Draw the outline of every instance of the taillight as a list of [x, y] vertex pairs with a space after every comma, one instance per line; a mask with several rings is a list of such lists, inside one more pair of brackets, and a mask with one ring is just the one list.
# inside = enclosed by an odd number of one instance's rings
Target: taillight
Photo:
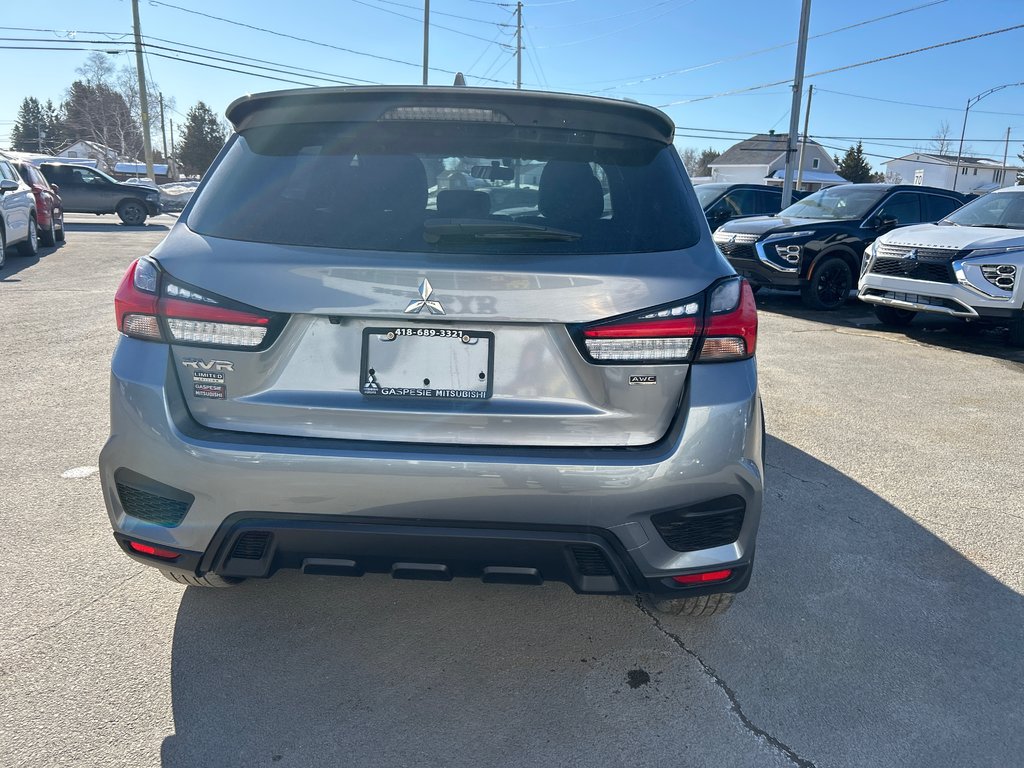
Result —
[[595, 361], [648, 362], [675, 362], [687, 360], [700, 336], [702, 325], [700, 299], [683, 300], [672, 306], [657, 309], [625, 319], [588, 327], [583, 330], [583, 338], [588, 353]]
[[758, 322], [753, 292], [748, 282], [741, 278], [733, 278], [719, 284], [712, 289], [708, 304], [704, 330], [705, 336], [698, 360], [702, 362], [714, 362], [743, 359], [753, 356], [756, 349], [757, 330]]
[[126, 335], [144, 340], [165, 341], [181, 344], [255, 349], [271, 339], [275, 317], [220, 296], [185, 284], [162, 272], [153, 261], [143, 258], [132, 262], [115, 295], [115, 307], [118, 329]]
[[750, 358], [756, 349], [757, 315], [752, 291], [746, 280], [734, 276], [718, 283], [704, 294], [630, 316], [584, 327], [581, 332], [583, 345], [593, 361], [601, 363], [635, 363], [718, 362]]

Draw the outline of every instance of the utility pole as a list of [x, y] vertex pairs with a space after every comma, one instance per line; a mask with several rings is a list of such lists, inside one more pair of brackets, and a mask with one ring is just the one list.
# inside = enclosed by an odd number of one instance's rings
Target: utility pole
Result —
[[1005, 179], [1007, 158], [1008, 156], [1008, 148], [1011, 128], [1007, 127], [1006, 138], [1004, 146], [1004, 154], [1002, 164], [1000, 185]]
[[[174, 142], [173, 119], [169, 120], [170, 126], [170, 150], [172, 154], [174, 151]], [[170, 161], [172, 159], [168, 156], [169, 169], [168, 167], [169, 174], [173, 169], [176, 181], [179, 174], [179, 170], [175, 161], [173, 168], [172, 169]]]
[[429, 39], [429, 16], [430, 4], [429, 0], [424, 0], [424, 29], [423, 34], [424, 38], [423, 49], [422, 84], [427, 86], [428, 82]]
[[516, 12], [517, 14], [517, 25], [516, 36], [517, 40], [516, 47], [517, 67], [516, 88], [521, 90], [522, 84], [522, 10], [523, 4], [521, 0], [517, 2]]
[[793, 98], [791, 107], [789, 133], [787, 141], [782, 202], [784, 208], [792, 203], [793, 178], [793, 157], [797, 136], [804, 75], [811, 0], [802, 0], [800, 23], [793, 88]]
[[137, 71], [139, 86], [140, 102], [144, 151], [147, 176], [155, 183], [155, 177], [153, 165], [147, 95], [142, 48], [142, 40], [140, 24], [138, 0], [132, 0], [134, 35]]
[[800, 147], [796, 185], [796, 191], [802, 191], [802, 186], [805, 150], [808, 138], [809, 122], [809, 117], [813, 93], [813, 83], [808, 90], [808, 99], [806, 107], [803, 135]]
[[159, 95], [160, 103], [161, 132], [162, 136], [163, 155], [165, 162], [167, 162], [168, 152], [166, 130], [166, 125], [164, 113], [164, 100], [163, 100], [162, 91]]

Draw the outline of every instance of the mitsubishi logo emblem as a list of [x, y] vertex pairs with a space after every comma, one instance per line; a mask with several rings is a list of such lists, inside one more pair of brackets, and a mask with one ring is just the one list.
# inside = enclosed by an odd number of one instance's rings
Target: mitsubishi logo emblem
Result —
[[433, 289], [428, 279], [424, 278], [419, 286], [419, 291], [420, 299], [411, 301], [403, 312], [417, 314], [425, 307], [429, 310], [431, 314], [445, 314], [445, 310], [439, 301], [431, 300]]
[[912, 249], [903, 256], [903, 263], [899, 265], [904, 274], [911, 275], [917, 267], [919, 263], [918, 253], [917, 249]]

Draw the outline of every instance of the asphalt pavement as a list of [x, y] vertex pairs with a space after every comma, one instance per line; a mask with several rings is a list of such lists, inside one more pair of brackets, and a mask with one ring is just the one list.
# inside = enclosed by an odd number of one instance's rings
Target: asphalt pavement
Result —
[[856, 301], [834, 316], [805, 312], [794, 295], [762, 292], [759, 358], [768, 427], [768, 487], [753, 581], [726, 615], [707, 620], [656, 617], [625, 597], [579, 597], [563, 586], [524, 587], [282, 575], [229, 590], [185, 590], [123, 556], [111, 537], [94, 465], [107, 433], [108, 360], [117, 337], [111, 298], [128, 263], [157, 245], [175, 219], [160, 215], [141, 228], [122, 227], [114, 217], [68, 216], [68, 243], [33, 260], [10, 255], [0, 282], [0, 767], [457, 766], [1011, 766], [1024, 764], [1024, 493], [1024, 354], [1005, 349], [1000, 333], [927, 322], [907, 333], [886, 331]]

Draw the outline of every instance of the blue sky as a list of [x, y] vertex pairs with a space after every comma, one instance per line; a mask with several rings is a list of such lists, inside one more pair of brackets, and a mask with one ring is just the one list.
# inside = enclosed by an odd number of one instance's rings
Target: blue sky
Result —
[[[787, 131], [791, 93], [788, 83], [732, 95], [720, 94], [792, 78], [800, 0], [539, 0], [524, 3], [524, 87], [626, 97], [663, 108], [677, 122], [677, 145], [723, 149], [752, 132]], [[200, 99], [220, 114], [237, 95], [296, 86], [243, 73], [221, 71], [181, 61], [184, 44], [195, 46], [190, 53], [222, 58], [245, 56], [265, 61], [260, 66], [315, 70], [329, 80], [420, 83], [422, 54], [422, 0], [294, 0], [272, 3], [247, 0], [141, 0], [142, 31], [153, 45], [147, 67], [164, 94], [176, 101], [175, 124]], [[926, 145], [944, 120], [958, 141], [967, 99], [995, 86], [1023, 81], [1024, 28], [806, 80], [815, 85], [809, 134], [830, 148], [842, 149], [862, 137], [872, 165]], [[807, 74], [904, 52], [1024, 23], [1023, 0], [813, 0], [811, 14]], [[485, 0], [432, 0], [431, 84], [450, 84], [453, 70], [465, 71], [469, 84], [514, 85], [514, 3]], [[42, 42], [3, 41], [0, 45], [125, 49], [114, 61], [132, 64], [130, 0], [48, 0], [46, 15], [29, 3], [6, 3], [0, 22], [4, 38], [39, 38]], [[20, 102], [26, 96], [59, 101], [88, 53], [82, 50], [0, 50], [0, 147], [5, 146]], [[1020, 153], [1024, 142], [1024, 89], [1023, 85], [992, 94], [971, 109], [966, 141], [976, 153], [1001, 159], [1006, 129], [1011, 129], [1010, 158]], [[309, 84], [329, 84], [294, 70], [264, 74]], [[273, 34], [198, 15], [196, 11], [277, 32]], [[833, 34], [838, 29], [892, 14], [900, 14]], [[242, 69], [240, 64], [204, 59], [207, 64]], [[111, 41], [97, 47], [86, 40]]]

